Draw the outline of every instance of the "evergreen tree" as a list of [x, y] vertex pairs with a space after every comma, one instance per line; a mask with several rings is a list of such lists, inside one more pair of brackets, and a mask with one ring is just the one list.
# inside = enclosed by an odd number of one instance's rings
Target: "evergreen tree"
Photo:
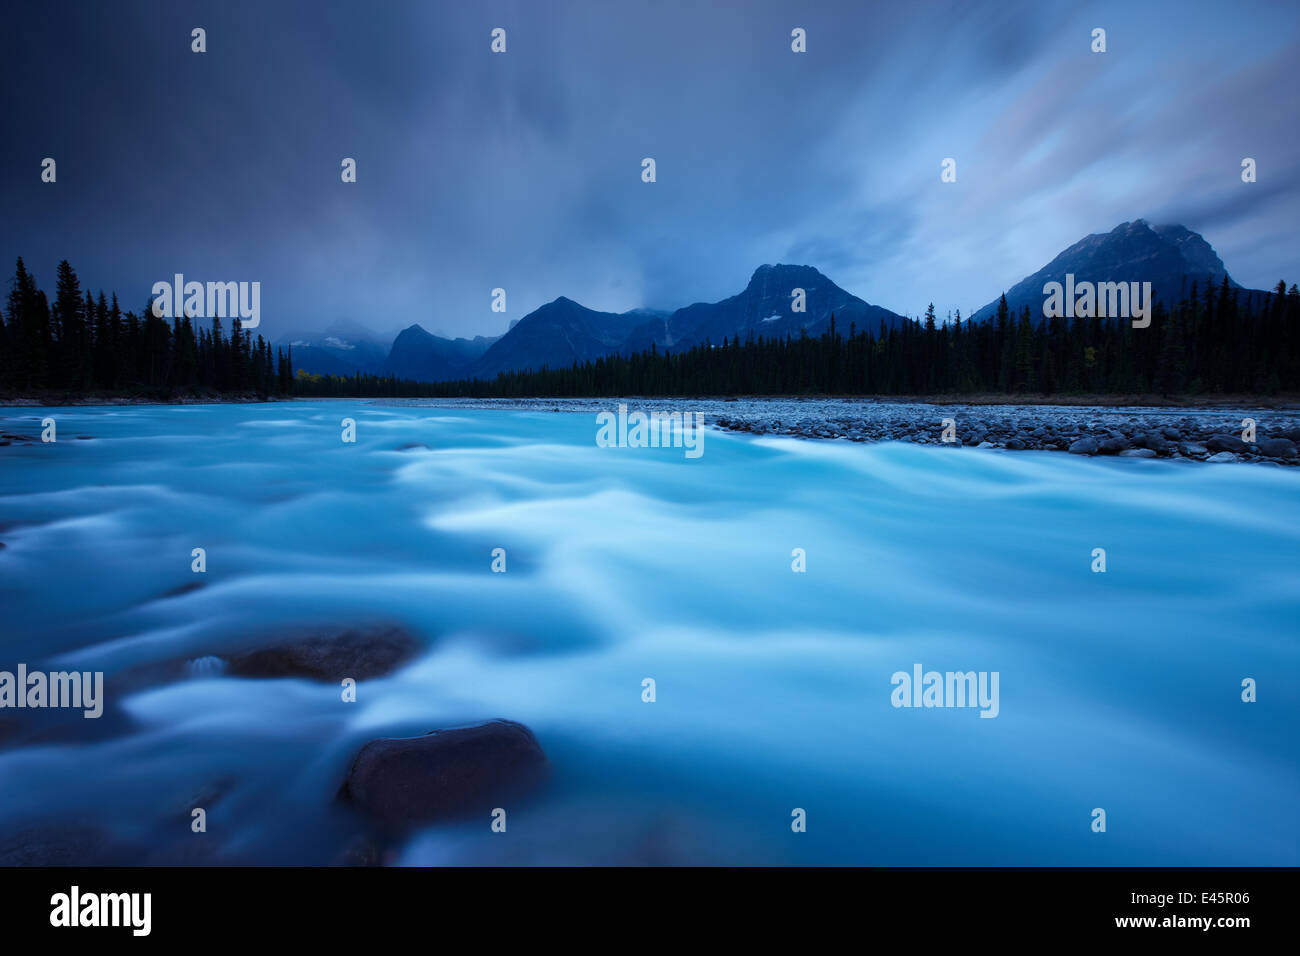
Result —
[[58, 264], [53, 322], [57, 345], [58, 360], [56, 376], [52, 384], [66, 389], [84, 389], [87, 384], [87, 357], [84, 346], [86, 340], [84, 306], [78, 278], [67, 259]]
[[18, 257], [9, 297], [7, 312], [10, 329], [9, 337], [13, 344], [14, 356], [10, 363], [12, 381], [15, 388], [26, 391], [44, 389], [49, 383], [52, 338], [47, 311], [42, 315], [41, 303], [34, 279], [26, 270], [22, 258]]

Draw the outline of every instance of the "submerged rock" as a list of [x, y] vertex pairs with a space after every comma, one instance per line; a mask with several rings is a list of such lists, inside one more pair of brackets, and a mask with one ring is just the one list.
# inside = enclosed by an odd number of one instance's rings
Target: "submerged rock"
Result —
[[170, 589], [162, 594], [162, 599], [167, 599], [177, 597], [200, 590], [204, 587], [204, 582], [200, 580], [193, 580], [182, 584]]
[[344, 678], [365, 679], [386, 675], [414, 657], [421, 647], [414, 636], [399, 627], [384, 626], [366, 630], [348, 629], [322, 635], [312, 635], [283, 641], [266, 648], [229, 657], [227, 673], [233, 676], [262, 678], [303, 677], [324, 681], [338, 681]]
[[227, 662], [213, 655], [205, 655], [185, 662], [186, 671], [190, 677], [199, 678], [210, 678], [219, 676], [227, 670]]
[[1068, 452], [1072, 454], [1085, 455], [1095, 455], [1098, 451], [1098, 444], [1096, 440], [1090, 436], [1085, 436], [1078, 439], [1069, 445]]
[[531, 730], [514, 721], [495, 720], [473, 727], [436, 731], [418, 737], [373, 739], [364, 745], [354, 760], [338, 797], [363, 811], [383, 826], [396, 829], [442, 820], [482, 814], [486, 826], [491, 810], [536, 788], [545, 777], [549, 764]]

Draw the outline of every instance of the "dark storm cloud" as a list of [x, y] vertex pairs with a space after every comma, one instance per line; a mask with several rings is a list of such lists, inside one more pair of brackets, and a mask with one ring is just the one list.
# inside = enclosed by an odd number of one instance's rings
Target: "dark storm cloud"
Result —
[[[14, 7], [0, 50], [8, 130], [0, 154], [0, 254], [24, 257], [48, 288], [58, 259], [69, 258], [92, 288], [118, 289], [128, 307], [140, 308], [153, 282], [181, 271], [194, 278], [261, 280], [264, 323], [270, 334], [347, 317], [384, 331], [414, 323], [458, 334], [488, 333], [562, 293], [595, 308], [669, 307], [733, 294], [761, 262], [808, 262], [867, 300], [915, 315], [931, 300], [941, 309], [978, 307], [1082, 236], [1142, 216], [1203, 231], [1238, 280], [1250, 286], [1300, 278], [1294, 240], [1300, 160], [1293, 69], [1300, 41], [1297, 14], [1283, 6], [1230, 4], [1004, 4], [602, 3], [555, 1], [530, 3], [43, 3]], [[1260, 183], [1240, 183], [1241, 157], [1259, 160]], [[58, 184], [38, 182], [42, 157], [58, 159]], [[1108, 53], [1088, 51], [1092, 27], [1108, 29]], [[807, 29], [809, 53], [790, 53], [790, 29]], [[339, 182], [342, 157], [357, 158], [358, 183]], [[490, 30], [508, 30], [508, 53], [489, 53]], [[958, 183], [940, 184], [939, 162], [957, 158]], [[508, 290], [507, 315], [489, 311], [491, 288]], [[208, 53], [189, 52], [192, 27], [208, 30]], [[642, 157], [656, 158], [658, 183], [640, 182]]]

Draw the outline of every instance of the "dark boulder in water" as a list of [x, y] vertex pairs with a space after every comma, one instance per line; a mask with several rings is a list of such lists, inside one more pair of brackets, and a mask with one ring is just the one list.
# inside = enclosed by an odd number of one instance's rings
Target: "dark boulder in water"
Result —
[[314, 634], [282, 641], [265, 648], [229, 657], [227, 673], [232, 676], [262, 678], [301, 677], [324, 681], [340, 681], [345, 678], [364, 679], [386, 675], [414, 657], [420, 649], [420, 643], [407, 631], [395, 626], [383, 626], [369, 629], [348, 629], [326, 634]]
[[364, 745], [354, 760], [338, 797], [363, 811], [383, 827], [397, 829], [443, 820], [482, 815], [486, 828], [492, 810], [526, 794], [543, 782], [549, 764], [533, 733], [520, 723], [506, 720], [495, 720], [471, 727], [436, 731], [417, 737], [373, 739]]

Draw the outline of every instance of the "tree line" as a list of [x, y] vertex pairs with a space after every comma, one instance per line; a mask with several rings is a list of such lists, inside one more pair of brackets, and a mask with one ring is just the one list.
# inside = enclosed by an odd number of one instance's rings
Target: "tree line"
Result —
[[1134, 329], [1126, 318], [1034, 318], [1027, 306], [1013, 317], [1003, 295], [994, 316], [985, 321], [963, 321], [959, 312], [949, 322], [937, 322], [932, 304], [923, 318], [873, 332], [851, 325], [846, 333], [831, 316], [830, 330], [818, 337], [738, 338], [670, 354], [653, 348], [637, 355], [613, 355], [564, 368], [500, 373], [496, 379], [421, 383], [380, 376], [298, 376], [295, 394], [319, 396], [456, 397], [611, 397], [625, 395], [767, 395], [822, 394], [874, 395], [1009, 394], [1131, 394], [1192, 395], [1300, 392], [1300, 290], [1281, 281], [1270, 294], [1231, 288], [1226, 279], [1217, 287], [1192, 284], [1189, 296], [1172, 309], [1156, 301], [1148, 328]]
[[96, 299], [88, 289], [83, 293], [76, 273], [66, 259], [58, 265], [54, 299], [51, 303], [19, 257], [5, 306], [0, 312], [0, 391], [30, 395], [65, 393], [81, 395], [98, 392], [168, 398], [178, 393], [269, 397], [293, 392], [292, 355], [271, 347], [260, 334], [255, 338], [234, 318], [228, 335], [215, 317], [208, 328], [199, 327], [187, 316], [170, 320], [153, 315], [152, 300], [139, 313], [121, 310], [115, 292], [109, 300], [101, 289]]
[[872, 330], [839, 327], [832, 314], [828, 331], [819, 336], [733, 338], [674, 353], [652, 349], [633, 355], [613, 355], [564, 368], [502, 373], [495, 378], [426, 383], [371, 374], [321, 375], [293, 369], [291, 350], [273, 349], [259, 334], [255, 341], [235, 317], [227, 335], [219, 318], [203, 329], [186, 317], [169, 320], [155, 316], [149, 303], [138, 313], [121, 311], [116, 295], [82, 293], [77, 275], [66, 260], [59, 264], [52, 305], [19, 258], [5, 308], [0, 311], [0, 390], [22, 394], [103, 392], [171, 397], [178, 393], [276, 397], [610, 397], [624, 395], [743, 395], [1140, 394], [1189, 395], [1300, 392], [1300, 290], [1281, 281], [1270, 294], [1219, 286], [1196, 287], [1174, 308], [1155, 302], [1150, 327], [1135, 330], [1124, 318], [1035, 318], [1027, 307], [1012, 316], [1004, 295], [987, 321], [937, 320], [932, 304], [923, 318]]

